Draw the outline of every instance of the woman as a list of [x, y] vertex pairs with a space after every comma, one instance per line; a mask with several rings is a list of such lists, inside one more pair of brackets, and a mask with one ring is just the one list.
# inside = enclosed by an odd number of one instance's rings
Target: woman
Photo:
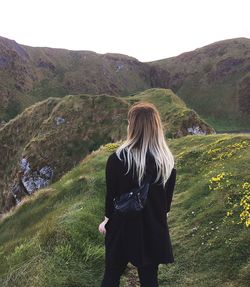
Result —
[[[99, 226], [100, 233], [105, 234], [105, 272], [101, 287], [110, 287], [119, 286], [120, 278], [129, 262], [137, 267], [140, 283], [144, 287], [153, 287], [158, 286], [158, 265], [161, 263], [166, 264], [175, 262], [174, 260], [167, 222], [167, 214], [170, 210], [176, 177], [176, 169], [174, 166], [174, 158], [165, 140], [160, 115], [153, 103], [140, 102], [131, 106], [128, 112], [128, 118], [127, 137], [126, 141], [113, 152], [109, 157], [106, 164], [106, 184], [105, 219]], [[151, 174], [151, 182], [145, 207], [138, 213], [131, 215], [123, 215], [114, 211], [113, 199], [129, 191], [134, 187], [139, 187], [144, 179], [146, 174]]]

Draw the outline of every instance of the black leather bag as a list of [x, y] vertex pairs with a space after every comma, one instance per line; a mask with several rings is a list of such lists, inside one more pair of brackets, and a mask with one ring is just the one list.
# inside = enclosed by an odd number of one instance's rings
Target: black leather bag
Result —
[[141, 211], [144, 207], [145, 206], [148, 195], [149, 188], [150, 184], [150, 180], [152, 179], [152, 174], [150, 174], [150, 176], [145, 178], [145, 179], [140, 187], [136, 187], [132, 189], [128, 192], [121, 194], [119, 198], [115, 197], [113, 200], [114, 206], [115, 211], [121, 214], [130, 214], [132, 213]]

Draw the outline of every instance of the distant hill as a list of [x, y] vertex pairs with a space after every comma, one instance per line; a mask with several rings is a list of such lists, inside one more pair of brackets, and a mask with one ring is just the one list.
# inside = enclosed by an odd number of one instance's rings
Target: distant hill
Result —
[[232, 39], [219, 42], [170, 58], [158, 61], [143, 63], [132, 57], [115, 53], [99, 54], [89, 51], [72, 51], [64, 49], [56, 49], [41, 47], [31, 47], [19, 44], [12, 40], [0, 37], [0, 123], [4, 124], [32, 104], [50, 97], [62, 97], [69, 94], [80, 94], [84, 93], [95, 95], [104, 93], [117, 96], [125, 96], [143, 91], [150, 88], [168, 88], [173, 90], [178, 96], [184, 100], [189, 107], [195, 110], [217, 130], [242, 130], [249, 129], [250, 117], [249, 98], [250, 80], [250, 40], [245, 38]]
[[7, 121], [28, 106], [38, 101], [51, 97], [61, 97], [70, 94], [78, 94], [82, 93], [95, 94], [107, 93], [113, 95], [127, 95], [132, 92], [141, 91], [151, 87], [150, 84], [149, 71], [150, 67], [140, 62], [136, 59], [125, 55], [108, 53], [106, 54], [99, 54], [89, 51], [72, 51], [64, 49], [60, 49], [32, 47], [21, 45], [12, 40], [0, 37], [0, 118]]
[[[169, 286], [182, 287], [186, 286], [201, 287], [221, 286], [248, 287], [250, 270], [249, 260], [250, 256], [249, 241], [249, 207], [250, 185], [249, 169], [250, 155], [250, 137], [244, 134], [236, 135], [194, 135], [168, 140], [169, 145], [175, 157], [177, 170], [177, 180], [171, 208], [167, 219], [172, 242], [175, 261], [173, 264], [159, 266], [159, 286]], [[98, 231], [98, 225], [103, 220], [105, 193], [105, 166], [107, 158], [121, 143], [120, 141], [101, 146], [79, 162], [75, 167], [56, 182], [27, 198], [0, 220], [0, 285], [11, 287], [56, 287], [67, 286], [100, 287], [104, 267], [104, 237]], [[138, 277], [135, 268], [129, 263], [129, 268], [122, 278], [121, 287], [137, 287]]]
[[179, 96], [184, 100], [186, 104], [194, 109], [204, 118], [218, 130], [242, 130], [246, 129], [250, 130], [250, 39], [244, 38], [236, 38], [222, 41], [211, 44], [193, 51], [184, 53], [176, 57], [155, 61], [149, 63], [155, 72], [154, 76], [151, 80], [153, 86], [166, 87], [171, 88]]
[[18, 202], [24, 196], [31, 193], [53, 181], [57, 180], [66, 172], [79, 163], [80, 159], [97, 149], [100, 145], [126, 138], [127, 130], [127, 112], [130, 105], [139, 101], [146, 101], [154, 103], [160, 112], [164, 127], [165, 137], [170, 138], [175, 138], [192, 134], [208, 134], [213, 133], [214, 129], [198, 116], [196, 112], [186, 107], [185, 103], [170, 90], [162, 89], [150, 89], [135, 95], [121, 98], [104, 94], [95, 96], [86, 94], [75, 96], [69, 95], [62, 98], [49, 98], [26, 108], [23, 112], [0, 129], [0, 206], [0, 211], [7, 210]]

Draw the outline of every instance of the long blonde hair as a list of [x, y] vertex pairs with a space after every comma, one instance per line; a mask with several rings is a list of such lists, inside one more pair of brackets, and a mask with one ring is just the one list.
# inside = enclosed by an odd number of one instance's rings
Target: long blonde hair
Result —
[[157, 171], [157, 176], [154, 183], [158, 181], [161, 177], [161, 184], [165, 185], [171, 173], [171, 171], [174, 166], [174, 157], [169, 148], [166, 142], [160, 115], [156, 107], [152, 103], [141, 101], [140, 102], [133, 104], [128, 111], [128, 116], [127, 139], [117, 148], [116, 153], [119, 159], [122, 160], [121, 155], [122, 151], [124, 158], [128, 163], [128, 167], [127, 174], [134, 162], [139, 185], [141, 185], [145, 171], [146, 155], [147, 151], [151, 152], [155, 160]]

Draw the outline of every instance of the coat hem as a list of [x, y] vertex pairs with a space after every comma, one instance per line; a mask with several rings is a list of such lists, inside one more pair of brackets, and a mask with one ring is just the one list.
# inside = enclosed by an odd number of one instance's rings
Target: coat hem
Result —
[[[152, 264], [163, 264], [165, 265], [175, 263], [175, 262], [174, 258], [173, 260], [152, 260]], [[136, 267], [148, 265], [150, 263], [144, 264], [138, 264], [132, 260], [128, 260], [128, 262], [129, 262]]]

